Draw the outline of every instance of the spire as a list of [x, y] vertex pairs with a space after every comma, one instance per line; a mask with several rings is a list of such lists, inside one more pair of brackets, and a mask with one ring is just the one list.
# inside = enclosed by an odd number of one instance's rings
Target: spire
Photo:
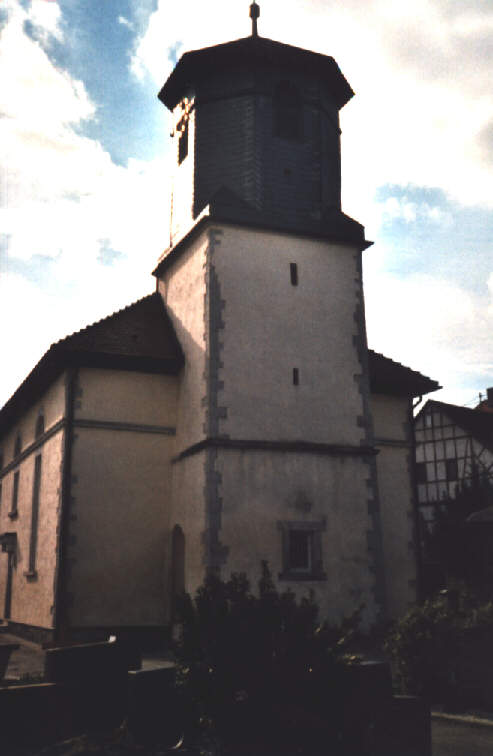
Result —
[[252, 37], [258, 37], [257, 20], [260, 15], [260, 9], [259, 5], [254, 1], [250, 6], [250, 17], [252, 20]]

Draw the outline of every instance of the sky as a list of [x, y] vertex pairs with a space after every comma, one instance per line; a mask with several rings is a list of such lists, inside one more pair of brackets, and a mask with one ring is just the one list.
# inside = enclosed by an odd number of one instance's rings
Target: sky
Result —
[[[169, 116], [156, 95], [180, 56], [186, 51], [250, 35], [249, 0], [179, 0], [0, 0], [0, 308], [1, 338], [0, 403], [1, 407], [53, 342], [154, 291], [153, 267], [168, 241], [169, 193], [172, 170]], [[343, 210], [365, 225], [367, 237], [375, 242], [364, 254], [364, 281], [369, 347], [437, 380], [444, 388], [432, 398], [472, 407], [493, 381], [493, 94], [491, 79], [493, 44], [493, 2], [487, 0], [347, 0], [342, 3], [313, 0], [261, 0], [260, 35], [333, 56], [357, 95], [341, 111]]]

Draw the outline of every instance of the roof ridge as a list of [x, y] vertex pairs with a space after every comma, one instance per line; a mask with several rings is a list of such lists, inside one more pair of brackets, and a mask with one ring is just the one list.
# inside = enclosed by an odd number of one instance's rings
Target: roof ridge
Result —
[[469, 407], [448, 402], [440, 401], [442, 400], [429, 399], [428, 402], [432, 402], [435, 404], [440, 404], [446, 407], [450, 407], [464, 411], [470, 412], [475, 414], [488, 415], [489, 413], [478, 412], [476, 407]]
[[122, 314], [141, 304], [146, 300], [150, 300], [160, 295], [155, 291], [127, 305], [119, 310], [117, 310], [102, 318], [70, 334], [57, 341], [53, 342], [50, 346], [49, 349], [60, 346], [69, 341], [75, 337], [85, 333], [109, 320], [114, 317]]

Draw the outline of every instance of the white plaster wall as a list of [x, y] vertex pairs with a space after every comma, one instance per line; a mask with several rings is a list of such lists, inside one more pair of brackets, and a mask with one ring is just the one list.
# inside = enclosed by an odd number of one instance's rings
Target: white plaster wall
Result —
[[71, 516], [68, 558], [71, 566], [68, 578], [68, 590], [74, 598], [69, 615], [71, 625], [76, 627], [120, 625], [131, 626], [159, 625], [163, 623], [166, 609], [163, 570], [168, 528], [168, 507], [170, 495], [170, 459], [172, 451], [172, 438], [164, 435], [77, 428], [73, 447]]
[[[82, 428], [76, 425], [72, 453], [72, 477], [70, 522], [68, 591], [74, 596], [69, 620], [74, 627], [120, 625], [150, 626], [163, 624], [167, 612], [164, 559], [169, 533], [169, 511], [171, 491], [171, 462], [175, 437], [164, 434], [92, 427]], [[177, 378], [124, 371], [81, 370], [78, 379], [76, 423], [79, 418], [127, 423], [175, 426]]]
[[204, 451], [181, 460], [172, 465], [172, 488], [173, 492], [170, 519], [170, 538], [167, 565], [168, 575], [171, 564], [171, 533], [175, 525], [179, 525], [183, 530], [185, 538], [185, 588], [192, 596], [203, 581], [205, 576], [204, 545], [204, 535], [206, 527], [205, 509], [205, 464], [206, 452]]
[[84, 368], [79, 371], [75, 408], [75, 418], [108, 421], [124, 421], [128, 423], [172, 427], [176, 426], [176, 419], [178, 388], [178, 378], [172, 375], [148, 374], [131, 371], [123, 371], [88, 368]]
[[227, 578], [231, 572], [245, 572], [255, 589], [259, 580], [261, 560], [268, 561], [273, 578], [277, 579], [282, 569], [282, 538], [277, 521], [319, 521], [326, 518], [326, 530], [322, 532], [323, 567], [327, 575], [327, 581], [278, 581], [279, 590], [292, 589], [300, 598], [313, 589], [323, 617], [336, 622], [365, 602], [367, 623], [374, 620], [376, 609], [372, 590], [375, 580], [370, 568], [367, 533], [372, 528], [367, 506], [368, 490], [366, 483], [369, 468], [359, 456], [338, 458], [320, 455], [230, 450], [218, 452], [217, 468], [221, 475], [222, 519], [221, 542], [229, 548], [229, 556], [222, 573]]
[[[358, 333], [354, 316], [360, 290], [357, 281], [357, 260], [359, 253], [349, 247], [290, 235], [224, 226], [212, 259], [220, 284], [220, 295], [225, 303], [222, 315], [225, 325], [219, 336], [221, 344], [219, 377], [225, 387], [219, 392], [218, 405], [227, 408], [227, 418], [220, 421], [220, 431], [233, 437], [253, 439], [298, 439], [330, 443], [359, 444], [364, 435], [355, 418], [363, 414], [361, 394], [353, 376], [362, 373], [353, 339]], [[290, 263], [297, 263], [299, 284], [294, 287], [290, 281]], [[299, 368], [299, 385], [294, 387], [292, 374], [295, 367]]]
[[158, 283], [160, 292], [163, 298], [185, 356], [185, 365], [181, 375], [178, 403], [176, 447], [177, 453], [204, 438], [205, 407], [203, 401], [206, 394], [205, 369], [205, 270], [208, 235], [206, 230], [196, 238], [167, 271]]
[[45, 429], [48, 429], [65, 416], [65, 374], [62, 374], [43, 394], [39, 399], [19, 417], [18, 421], [3, 438], [0, 438], [0, 449], [3, 453], [3, 460], [4, 466], [12, 461], [15, 443], [18, 433], [21, 434], [23, 450], [35, 440], [35, 428], [38, 415], [42, 412], [45, 419]]
[[414, 536], [413, 496], [408, 468], [412, 451], [404, 448], [381, 447], [377, 460], [380, 500], [383, 545], [386, 573], [389, 616], [396, 619], [408, 610], [416, 601], [416, 558]]
[[[17, 560], [13, 578], [11, 616], [12, 621], [52, 629], [54, 617], [53, 613], [55, 582], [57, 532], [61, 487], [61, 476], [63, 445], [63, 432], [59, 431], [38, 450], [22, 462], [19, 468], [20, 474], [18, 508], [19, 514], [17, 520], [10, 521], [3, 508], [0, 527], [2, 532], [16, 530], [18, 539]], [[41, 483], [39, 497], [38, 532], [36, 560], [36, 576], [32, 578], [25, 576], [29, 569], [29, 548], [31, 528], [32, 500], [35, 456], [42, 455]], [[2, 553], [0, 557], [2, 565], [2, 573], [7, 567], [7, 555]], [[5, 587], [0, 595], [1, 609], [3, 614]], [[12, 486], [13, 475], [9, 479]]]
[[[1, 479], [2, 491], [0, 507], [0, 532], [16, 532], [18, 546], [12, 584], [11, 621], [49, 629], [53, 627], [53, 613], [57, 548], [57, 533], [61, 490], [63, 443], [64, 432], [61, 427], [53, 436], [34, 449]], [[45, 419], [45, 431], [49, 431], [63, 418], [65, 406], [65, 382], [62, 374], [31, 408], [27, 410], [3, 440], [4, 465], [12, 462], [15, 440], [19, 431], [22, 437], [22, 451], [26, 450], [35, 440], [35, 427], [38, 414], [42, 412]], [[36, 576], [30, 578], [25, 574], [29, 568], [29, 548], [31, 532], [32, 503], [35, 457], [41, 453], [42, 460], [39, 500], [38, 529], [36, 560]], [[0, 553], [0, 617], [4, 614], [7, 567], [7, 553]], [[13, 519], [8, 516], [12, 503], [14, 473], [19, 470], [18, 517]]]
[[416, 600], [416, 572], [414, 496], [411, 475], [412, 457], [414, 453], [409, 434], [405, 432], [409, 421], [409, 399], [405, 397], [396, 397], [380, 394], [372, 394], [370, 401], [378, 450], [377, 462], [383, 546], [386, 574], [388, 609], [390, 618], [399, 618]]
[[382, 394], [373, 394], [372, 392], [370, 402], [373, 419], [375, 438], [380, 438], [394, 440], [408, 441], [406, 429], [409, 421], [409, 398]]

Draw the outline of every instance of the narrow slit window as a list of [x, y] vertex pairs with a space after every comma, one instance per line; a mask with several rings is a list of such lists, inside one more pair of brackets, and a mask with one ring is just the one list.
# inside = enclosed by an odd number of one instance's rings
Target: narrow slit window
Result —
[[422, 462], [416, 464], [416, 476], [418, 484], [422, 484], [427, 482], [427, 476], [426, 463]]
[[446, 481], [458, 481], [458, 463], [456, 459], [447, 459], [446, 462]]
[[297, 264], [295, 263], [290, 263], [290, 277], [291, 283], [294, 287], [298, 285], [298, 273]]
[[297, 368], [293, 368], [293, 376], [292, 374], [293, 380], [293, 385], [297, 386], [298, 384], [299, 386], [299, 369]]
[[188, 120], [182, 119], [179, 126], [179, 130], [180, 134], [179, 138], [178, 155], [178, 163], [180, 164], [184, 161], [188, 154]]
[[36, 555], [37, 549], [38, 527], [39, 501], [41, 474], [41, 455], [37, 455], [35, 459], [34, 479], [33, 486], [32, 504], [31, 527], [31, 531], [29, 551], [29, 573], [35, 573], [36, 567]]
[[12, 499], [10, 512], [8, 513], [10, 518], [15, 518], [18, 514], [18, 502], [19, 480], [19, 475], [20, 475], [19, 471], [14, 472], [13, 484]]
[[37, 419], [35, 429], [35, 437], [36, 439], [43, 435], [45, 428], [44, 418], [43, 414], [40, 414]]

